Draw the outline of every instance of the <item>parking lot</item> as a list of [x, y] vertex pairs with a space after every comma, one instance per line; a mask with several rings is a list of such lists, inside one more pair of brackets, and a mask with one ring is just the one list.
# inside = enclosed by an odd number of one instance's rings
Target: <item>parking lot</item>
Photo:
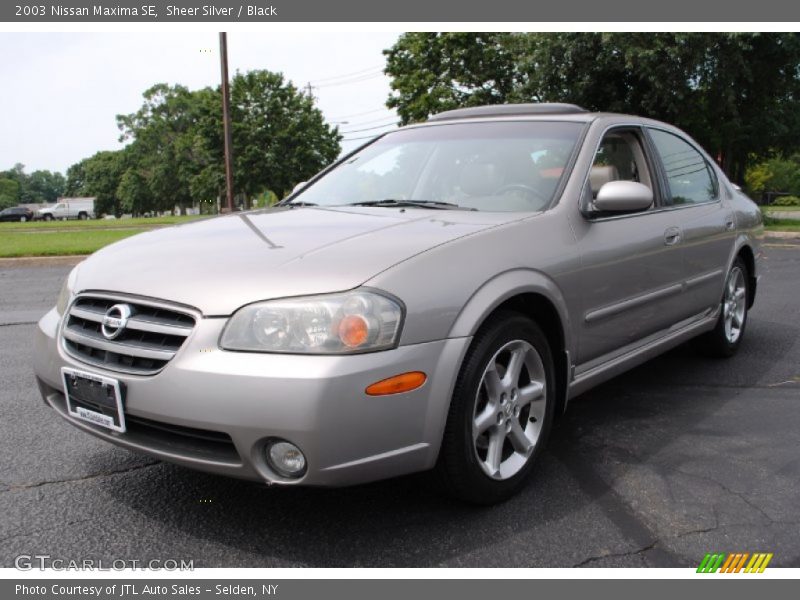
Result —
[[11, 567], [17, 555], [39, 553], [65, 559], [142, 560], [193, 559], [195, 567], [271, 567], [288, 566], [435, 567], [696, 566], [706, 552], [774, 552], [771, 566], [800, 566], [800, 246], [787, 241], [769, 244], [765, 272], [740, 354], [726, 361], [702, 358], [687, 344], [572, 401], [528, 487], [501, 507], [476, 509], [439, 497], [424, 474], [349, 489], [276, 489], [191, 471], [110, 446], [68, 425], [42, 403], [34, 384], [30, 343], [37, 318], [53, 304], [70, 266], [60, 261], [6, 261], [0, 263], [0, 454], [0, 566]]

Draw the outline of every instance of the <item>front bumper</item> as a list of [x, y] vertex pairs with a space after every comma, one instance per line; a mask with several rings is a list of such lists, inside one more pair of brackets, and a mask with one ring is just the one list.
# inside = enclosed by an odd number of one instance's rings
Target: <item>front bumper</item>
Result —
[[[35, 336], [35, 372], [44, 401], [75, 426], [114, 444], [193, 468], [235, 477], [274, 483], [330, 486], [355, 484], [427, 469], [435, 464], [455, 379], [470, 338], [459, 338], [399, 347], [394, 350], [349, 356], [311, 356], [244, 353], [220, 350], [217, 343], [226, 318], [200, 319], [191, 335], [164, 370], [153, 376], [127, 375], [87, 365], [64, 353], [58, 336], [60, 318], [54, 308], [39, 321]], [[118, 379], [126, 385], [125, 411], [129, 431], [120, 434], [73, 418], [67, 414], [59, 371], [64, 365]], [[285, 479], [273, 472], [264, 459], [264, 446], [269, 437], [289, 440], [304, 452], [308, 469], [300, 479]], [[367, 396], [363, 390], [372, 383], [408, 371], [424, 371], [429, 377], [425, 384], [412, 392], [380, 397]]]

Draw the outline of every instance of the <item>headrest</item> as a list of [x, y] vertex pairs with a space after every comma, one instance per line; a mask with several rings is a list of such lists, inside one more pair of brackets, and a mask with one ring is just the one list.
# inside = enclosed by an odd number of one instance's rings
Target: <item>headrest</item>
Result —
[[596, 196], [601, 187], [606, 183], [619, 180], [619, 174], [617, 168], [612, 165], [607, 166], [592, 166], [590, 174], [590, 183], [593, 195]]
[[504, 184], [502, 171], [495, 163], [479, 163], [474, 164], [465, 165], [460, 174], [459, 184], [462, 191], [469, 196], [487, 196], [491, 195]]

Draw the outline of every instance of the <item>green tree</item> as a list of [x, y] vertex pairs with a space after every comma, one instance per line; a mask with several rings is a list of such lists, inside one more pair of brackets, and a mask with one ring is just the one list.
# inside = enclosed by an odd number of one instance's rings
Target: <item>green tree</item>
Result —
[[327, 125], [321, 112], [314, 105], [313, 98], [300, 92], [292, 83], [286, 82], [281, 74], [262, 70], [235, 74], [231, 83], [232, 127], [235, 190], [249, 198], [269, 190], [282, 197], [298, 182], [307, 179], [335, 159], [339, 153], [341, 137], [337, 129]]
[[64, 194], [66, 183], [64, 176], [60, 173], [46, 170], [37, 170], [30, 174], [25, 174], [25, 165], [18, 163], [11, 169], [0, 173], [0, 178], [11, 180], [17, 183], [17, 203], [40, 203], [55, 202], [56, 199]]
[[0, 210], [13, 206], [16, 206], [19, 202], [19, 184], [16, 180], [4, 177], [0, 179]]
[[796, 196], [800, 196], [800, 153], [789, 158], [778, 156], [773, 157], [753, 165], [746, 170], [745, 181], [748, 192], [757, 197], [768, 192], [779, 192]]
[[95, 214], [100, 215], [106, 214], [119, 216], [122, 212], [122, 206], [117, 193], [122, 177], [126, 169], [124, 151], [102, 151], [83, 161], [84, 180], [82, 190], [82, 194], [95, 197]]
[[69, 197], [77, 197], [85, 195], [85, 170], [86, 164], [89, 159], [84, 159], [70, 166], [67, 170], [65, 189], [65, 195]]
[[116, 196], [119, 201], [120, 210], [124, 213], [129, 213], [136, 217], [155, 209], [154, 202], [154, 198], [148, 185], [146, 178], [140, 170], [134, 167], [129, 167], [123, 172], [116, 190]]
[[[387, 72], [392, 78], [393, 92], [386, 105], [396, 108], [405, 122], [422, 119], [445, 108], [495, 102], [573, 102], [591, 110], [632, 113], [671, 122], [691, 133], [737, 182], [742, 182], [749, 155], [763, 156], [773, 151], [793, 152], [800, 148], [800, 70], [800, 35], [793, 33], [766, 34], [720, 33], [554, 33], [458, 34], [461, 45], [469, 45], [485, 58], [459, 62], [464, 48], [437, 42], [453, 34], [406, 34], [387, 52]], [[502, 58], [496, 72], [483, 68]], [[480, 81], [495, 89], [495, 94], [487, 94]], [[453, 64], [465, 67], [461, 70], [449, 67]], [[430, 68], [440, 69], [434, 73], [424, 72]]]
[[192, 135], [196, 115], [193, 94], [186, 87], [179, 85], [156, 84], [144, 92], [144, 105], [135, 113], [117, 116], [118, 125], [122, 133], [120, 141], [135, 140], [129, 149], [129, 156], [145, 178], [158, 210], [171, 210], [178, 205], [184, 213], [186, 207], [192, 204], [190, 180], [196, 167], [191, 153], [192, 145], [188, 140]]
[[54, 203], [59, 197], [63, 196], [66, 186], [66, 180], [62, 174], [57, 172], [51, 172], [47, 170], [36, 170], [28, 176], [22, 199], [24, 203]]
[[194, 201], [202, 206], [213, 207], [216, 211], [216, 204], [219, 198], [225, 194], [225, 179], [223, 157], [223, 144], [221, 91], [210, 88], [204, 88], [193, 93], [195, 108], [194, 126], [190, 135], [184, 137], [182, 143], [191, 156], [192, 166], [189, 182], [190, 193]]
[[[129, 160], [149, 188], [153, 206], [160, 210], [167, 210], [177, 205], [184, 209], [194, 203], [216, 201], [224, 192], [223, 134], [220, 90], [209, 88], [191, 91], [184, 87], [159, 84], [144, 92], [144, 105], [135, 113], [116, 117], [122, 133], [121, 139], [134, 141], [126, 150]], [[328, 126], [311, 98], [301, 93], [281, 75], [264, 70], [234, 75], [231, 84], [232, 106], [232, 128], [235, 192], [249, 199], [270, 189], [281, 196], [297, 182], [308, 178], [336, 158], [340, 150], [338, 130]], [[121, 190], [127, 199], [134, 189], [143, 194], [140, 180], [132, 189], [128, 180]]]
[[425, 120], [429, 115], [455, 108], [507, 102], [515, 88], [515, 57], [509, 50], [506, 35], [496, 33], [464, 33], [460, 32], [442, 33], [415, 32], [403, 34], [393, 47], [383, 52], [386, 57], [386, 73], [392, 77], [391, 87], [393, 91], [387, 102], [387, 107], [396, 109], [403, 124]]

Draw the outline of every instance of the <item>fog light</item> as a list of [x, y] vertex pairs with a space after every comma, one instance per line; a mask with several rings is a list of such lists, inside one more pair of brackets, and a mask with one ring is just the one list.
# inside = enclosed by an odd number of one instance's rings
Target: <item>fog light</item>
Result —
[[306, 461], [304, 455], [298, 447], [286, 441], [277, 440], [270, 443], [266, 449], [266, 457], [269, 465], [278, 475], [289, 478], [297, 478], [304, 474], [306, 467]]

